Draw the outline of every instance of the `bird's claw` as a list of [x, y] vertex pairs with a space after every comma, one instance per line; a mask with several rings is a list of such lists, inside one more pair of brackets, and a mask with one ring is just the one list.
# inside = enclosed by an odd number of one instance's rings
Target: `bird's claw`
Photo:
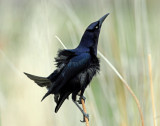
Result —
[[83, 96], [80, 96], [78, 101], [76, 101], [80, 104], [82, 104], [81, 100], [83, 99], [85, 103], [85, 99], [87, 99]]
[[85, 122], [85, 119], [81, 120], [79, 121], [83, 123]]
[[83, 123], [84, 121], [85, 123], [85, 118], [87, 118], [89, 122], [89, 114], [85, 113], [83, 115], [83, 120], [81, 120], [79, 121]]

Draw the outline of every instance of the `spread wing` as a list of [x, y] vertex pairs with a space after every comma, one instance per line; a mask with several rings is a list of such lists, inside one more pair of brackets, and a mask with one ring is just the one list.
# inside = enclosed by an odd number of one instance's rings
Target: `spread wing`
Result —
[[46, 78], [47, 77], [41, 77], [37, 76], [27, 73], [24, 72], [25, 75], [32, 80], [38, 85], [42, 87], [46, 87], [48, 89], [50, 88], [52, 84], [58, 77], [61, 73], [63, 69], [69, 61], [71, 58], [75, 56], [75, 53], [73, 51], [69, 50], [59, 50], [58, 53], [57, 57], [55, 59], [57, 67], [57, 69], [50, 75]]
[[75, 56], [72, 58], [70, 60], [66, 66], [64, 68], [61, 73], [56, 80], [49, 89], [48, 91], [42, 99], [42, 100], [46, 97], [52, 93], [52, 94], [56, 94], [59, 93], [59, 92], [64, 85], [66, 85], [69, 80], [73, 77], [79, 73], [87, 67], [90, 61], [91, 57], [89, 53], [82, 53], [82, 54]]

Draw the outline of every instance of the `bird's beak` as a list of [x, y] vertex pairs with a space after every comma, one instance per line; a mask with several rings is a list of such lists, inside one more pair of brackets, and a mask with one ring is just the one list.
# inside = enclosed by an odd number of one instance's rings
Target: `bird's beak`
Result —
[[103, 22], [109, 14], [108, 12], [107, 14], [106, 14], [98, 20], [99, 22], [99, 26], [100, 28]]

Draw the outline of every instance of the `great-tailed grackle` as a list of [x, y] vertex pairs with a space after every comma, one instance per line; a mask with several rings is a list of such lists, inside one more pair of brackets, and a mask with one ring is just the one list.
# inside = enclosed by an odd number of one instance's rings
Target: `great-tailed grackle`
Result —
[[88, 118], [88, 116], [80, 107], [77, 103], [76, 98], [78, 94], [80, 95], [80, 99], [83, 98], [83, 94], [86, 88], [89, 84], [95, 74], [99, 71], [100, 67], [99, 60], [97, 57], [97, 50], [98, 40], [102, 24], [105, 19], [109, 14], [109, 12], [97, 21], [90, 24], [87, 28], [83, 35], [81, 40], [80, 43], [77, 48], [73, 49], [67, 49], [61, 50], [59, 51], [57, 56], [55, 59], [57, 68], [52, 74], [47, 77], [40, 77], [25, 73], [28, 77], [40, 86], [43, 87], [47, 87], [48, 91], [44, 96], [42, 100], [46, 98], [49, 94], [54, 94], [54, 99], [57, 104], [56, 109], [55, 107], [55, 112], [58, 112], [59, 109], [65, 100], [71, 93], [72, 95], [72, 99], [75, 104], [76, 104], [83, 114], [85, 116]]

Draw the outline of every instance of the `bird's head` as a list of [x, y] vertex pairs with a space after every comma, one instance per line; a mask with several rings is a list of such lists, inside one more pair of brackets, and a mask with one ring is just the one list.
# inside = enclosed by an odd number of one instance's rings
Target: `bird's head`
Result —
[[98, 40], [101, 28], [103, 22], [109, 14], [108, 12], [107, 14], [102, 17], [97, 21], [90, 24], [87, 28], [83, 35], [80, 43], [78, 47], [82, 47], [93, 48], [96, 54], [97, 52], [97, 48]]

